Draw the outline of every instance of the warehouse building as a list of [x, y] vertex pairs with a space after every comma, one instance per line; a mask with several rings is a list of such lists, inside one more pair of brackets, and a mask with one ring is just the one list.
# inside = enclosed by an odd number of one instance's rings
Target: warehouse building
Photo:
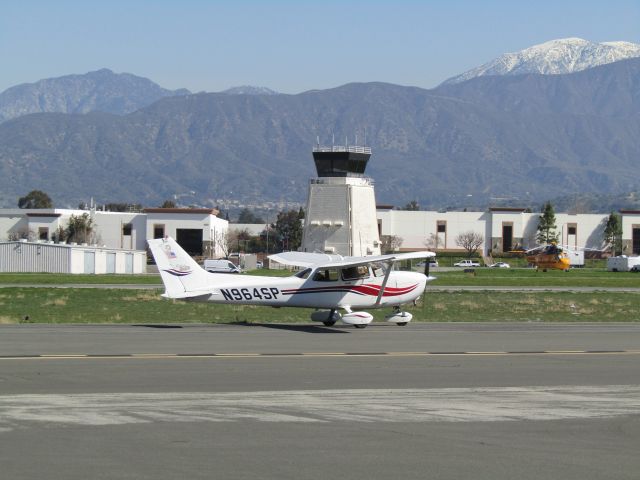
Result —
[[33, 242], [23, 240], [19, 241], [0, 242], [0, 272], [18, 273], [33, 272], [84, 274], [137, 274], [146, 272], [146, 251], [112, 249], [88, 245], [62, 244], [41, 240]]
[[[378, 206], [377, 211], [378, 226], [381, 236], [396, 236], [402, 238], [399, 251], [410, 251], [430, 249], [436, 251], [464, 251], [455, 239], [462, 233], [471, 232], [479, 233], [485, 239], [479, 250], [483, 256], [497, 255], [518, 248], [532, 248], [537, 245], [536, 234], [540, 213], [532, 213], [520, 208], [491, 208], [482, 212], [458, 212], [414, 211], [395, 210], [390, 206]], [[559, 243], [574, 248], [602, 249], [604, 245], [604, 231], [609, 214], [582, 214], [556, 213], [556, 230], [559, 235]], [[621, 210], [622, 226], [622, 243], [623, 253], [627, 255], [640, 255], [640, 211]]]
[[88, 243], [112, 249], [147, 250], [147, 238], [160, 238], [168, 235], [176, 239], [187, 251], [193, 255], [215, 258], [223, 255], [221, 244], [224, 240], [228, 227], [228, 221], [217, 217], [217, 209], [149, 208], [139, 212], [112, 212], [96, 210], [52, 209], [0, 209], [0, 241], [6, 241], [22, 239], [49, 241], [56, 240], [59, 231], [66, 228], [72, 216], [88, 215], [94, 224]]

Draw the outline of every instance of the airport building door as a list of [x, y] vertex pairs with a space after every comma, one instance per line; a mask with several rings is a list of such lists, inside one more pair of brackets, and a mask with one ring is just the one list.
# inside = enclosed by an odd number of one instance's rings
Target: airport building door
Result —
[[176, 241], [190, 256], [203, 256], [203, 229], [176, 229]]
[[640, 255], [640, 228], [636, 228], [634, 227], [632, 231], [632, 254], [635, 255]]

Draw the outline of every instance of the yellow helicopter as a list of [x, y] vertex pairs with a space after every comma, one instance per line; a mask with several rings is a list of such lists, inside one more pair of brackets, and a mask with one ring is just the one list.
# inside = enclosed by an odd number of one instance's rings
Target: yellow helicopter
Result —
[[536, 270], [541, 269], [544, 273], [549, 269], [555, 269], [565, 271], [569, 271], [571, 264], [570, 255], [570, 251], [567, 247], [559, 246], [555, 241], [551, 243], [527, 250], [516, 250], [511, 253], [519, 253], [524, 255], [528, 263], [534, 266]]

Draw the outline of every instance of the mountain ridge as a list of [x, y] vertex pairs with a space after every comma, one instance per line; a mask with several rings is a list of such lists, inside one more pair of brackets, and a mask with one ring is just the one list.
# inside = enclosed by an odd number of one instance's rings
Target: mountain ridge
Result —
[[117, 74], [106, 68], [83, 74], [74, 74], [53, 78], [43, 79], [33, 83], [25, 83], [11, 87], [0, 93], [0, 122], [28, 114], [49, 112], [68, 113], [87, 113], [93, 111], [100, 111], [121, 115], [129, 113], [148, 105], [166, 96], [185, 95], [190, 93], [187, 89], [171, 90], [165, 89], [148, 79], [127, 73]]
[[632, 58], [640, 57], [640, 45], [629, 42], [619, 41], [595, 43], [579, 38], [569, 38], [552, 40], [526, 48], [517, 52], [503, 54], [488, 62], [446, 80], [441, 85], [447, 85], [459, 83], [482, 76], [503, 75], [518, 75], [534, 73], [549, 75], [573, 73], [602, 65]]
[[567, 75], [550, 76], [486, 77], [430, 90], [375, 82], [350, 84], [327, 90], [316, 90], [294, 95], [235, 95], [208, 93], [165, 97], [148, 106], [123, 116], [102, 113], [78, 114], [38, 113], [0, 123], [0, 202], [8, 206], [34, 187], [48, 192], [55, 202], [73, 205], [92, 197], [101, 202], [124, 201], [155, 205], [177, 193], [195, 191], [194, 203], [213, 206], [219, 198], [305, 201], [308, 179], [316, 175], [310, 150], [319, 136], [321, 143], [358, 137], [374, 149], [367, 173], [375, 181], [378, 202], [403, 205], [413, 198], [425, 207], [488, 205], [497, 197], [528, 204], [571, 192], [620, 192], [638, 189], [631, 172], [640, 154], [637, 133], [640, 129], [640, 59], [632, 59]]

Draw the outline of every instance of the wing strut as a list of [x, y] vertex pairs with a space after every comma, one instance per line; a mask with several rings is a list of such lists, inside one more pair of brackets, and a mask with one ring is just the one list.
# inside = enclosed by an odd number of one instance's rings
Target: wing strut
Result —
[[387, 266], [384, 279], [383, 280], [377, 299], [375, 305], [376, 307], [380, 305], [381, 301], [384, 291], [392, 270], [393, 260], [385, 262], [386, 266]]

